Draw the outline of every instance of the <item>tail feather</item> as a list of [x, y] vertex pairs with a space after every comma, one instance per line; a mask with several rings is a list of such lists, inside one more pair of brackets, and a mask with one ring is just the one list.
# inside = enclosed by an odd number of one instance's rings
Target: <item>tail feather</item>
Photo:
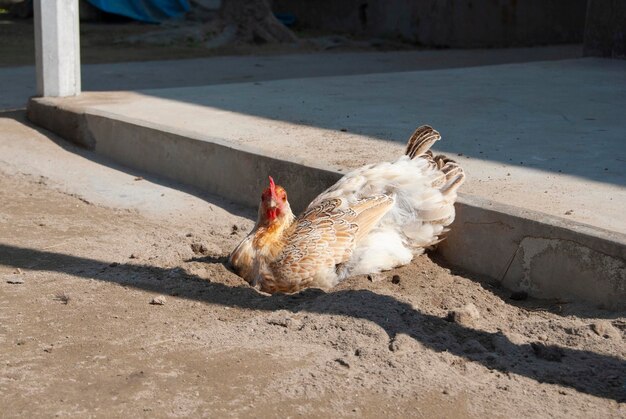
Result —
[[439, 169], [443, 169], [448, 163], [452, 163], [456, 164], [457, 163], [453, 160], [442, 154], [433, 157], [433, 159], [436, 163]]
[[455, 193], [458, 188], [465, 180], [465, 175], [463, 169], [453, 160], [444, 155], [434, 155], [430, 149], [435, 142], [441, 139], [440, 133], [428, 125], [424, 125], [417, 128], [408, 141], [406, 151], [406, 155], [412, 159], [416, 157], [420, 157], [425, 159], [430, 163], [431, 167], [438, 169], [443, 175], [434, 180], [433, 186], [439, 188], [442, 194], [446, 195], [450, 193]]
[[408, 141], [405, 154], [412, 159], [428, 152], [431, 146], [437, 141], [441, 139], [440, 133], [428, 125], [424, 125], [417, 128]]
[[444, 172], [446, 177], [446, 181], [444, 185], [439, 189], [443, 195], [447, 195], [452, 193], [456, 195], [456, 191], [461, 184], [465, 181], [465, 174], [462, 168], [454, 162], [449, 162], [442, 168], [442, 172]]
[[451, 160], [446, 163], [440, 168], [441, 172], [445, 174], [447, 178], [454, 175], [457, 172], [461, 172], [464, 170], [454, 161]]

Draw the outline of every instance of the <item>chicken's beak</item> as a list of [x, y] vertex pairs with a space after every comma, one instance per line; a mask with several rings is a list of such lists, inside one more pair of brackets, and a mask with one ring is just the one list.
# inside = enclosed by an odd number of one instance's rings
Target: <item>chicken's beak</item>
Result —
[[269, 175], [269, 188], [271, 195], [270, 200], [268, 204], [266, 209], [268, 221], [269, 220], [271, 221], [277, 218], [279, 209], [278, 206], [278, 198], [276, 194], [276, 187], [273, 178]]
[[273, 220], [277, 218], [278, 212], [278, 208], [277, 201], [273, 198], [271, 198], [269, 204], [268, 202], [267, 211], [267, 217], [269, 220]]

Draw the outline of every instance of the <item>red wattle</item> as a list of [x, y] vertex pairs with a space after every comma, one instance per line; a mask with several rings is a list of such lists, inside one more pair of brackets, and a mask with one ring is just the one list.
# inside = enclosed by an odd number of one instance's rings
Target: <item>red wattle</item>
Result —
[[276, 218], [278, 214], [278, 210], [277, 208], [267, 209], [267, 218], [270, 220], [272, 220]]

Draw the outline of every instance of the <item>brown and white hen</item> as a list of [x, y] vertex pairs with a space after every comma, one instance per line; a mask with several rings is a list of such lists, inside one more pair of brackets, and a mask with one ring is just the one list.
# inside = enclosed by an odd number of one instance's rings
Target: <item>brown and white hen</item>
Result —
[[309, 287], [330, 288], [351, 275], [375, 273], [410, 263], [413, 257], [441, 241], [455, 217], [454, 203], [457, 196], [456, 192], [466, 176], [458, 164], [444, 156], [433, 156], [430, 147], [441, 138], [438, 132], [429, 126], [421, 126], [409, 139], [405, 155], [395, 161], [368, 165], [350, 172], [314, 200], [301, 215], [296, 218], [290, 208], [286, 192], [281, 186], [276, 185], [270, 176], [270, 186], [263, 192], [256, 225], [230, 255], [229, 261], [235, 272], [255, 287], [265, 292], [294, 292]]

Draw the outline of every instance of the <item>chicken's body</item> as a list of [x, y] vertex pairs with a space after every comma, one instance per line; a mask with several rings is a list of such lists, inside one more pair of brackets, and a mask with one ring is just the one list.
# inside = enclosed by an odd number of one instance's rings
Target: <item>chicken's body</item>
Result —
[[307, 287], [329, 288], [351, 275], [379, 272], [410, 263], [413, 257], [442, 240], [455, 215], [454, 206], [457, 189], [464, 180], [463, 170], [454, 162], [442, 156], [433, 157], [428, 148], [440, 138], [439, 133], [426, 125], [417, 129], [408, 142], [406, 154], [395, 161], [368, 165], [347, 174], [334, 185], [318, 196], [299, 217], [295, 218], [288, 204], [284, 190], [272, 184], [264, 193], [259, 211], [259, 219], [253, 230], [231, 253], [229, 260], [235, 271], [252, 285], [266, 292], [294, 292]]

